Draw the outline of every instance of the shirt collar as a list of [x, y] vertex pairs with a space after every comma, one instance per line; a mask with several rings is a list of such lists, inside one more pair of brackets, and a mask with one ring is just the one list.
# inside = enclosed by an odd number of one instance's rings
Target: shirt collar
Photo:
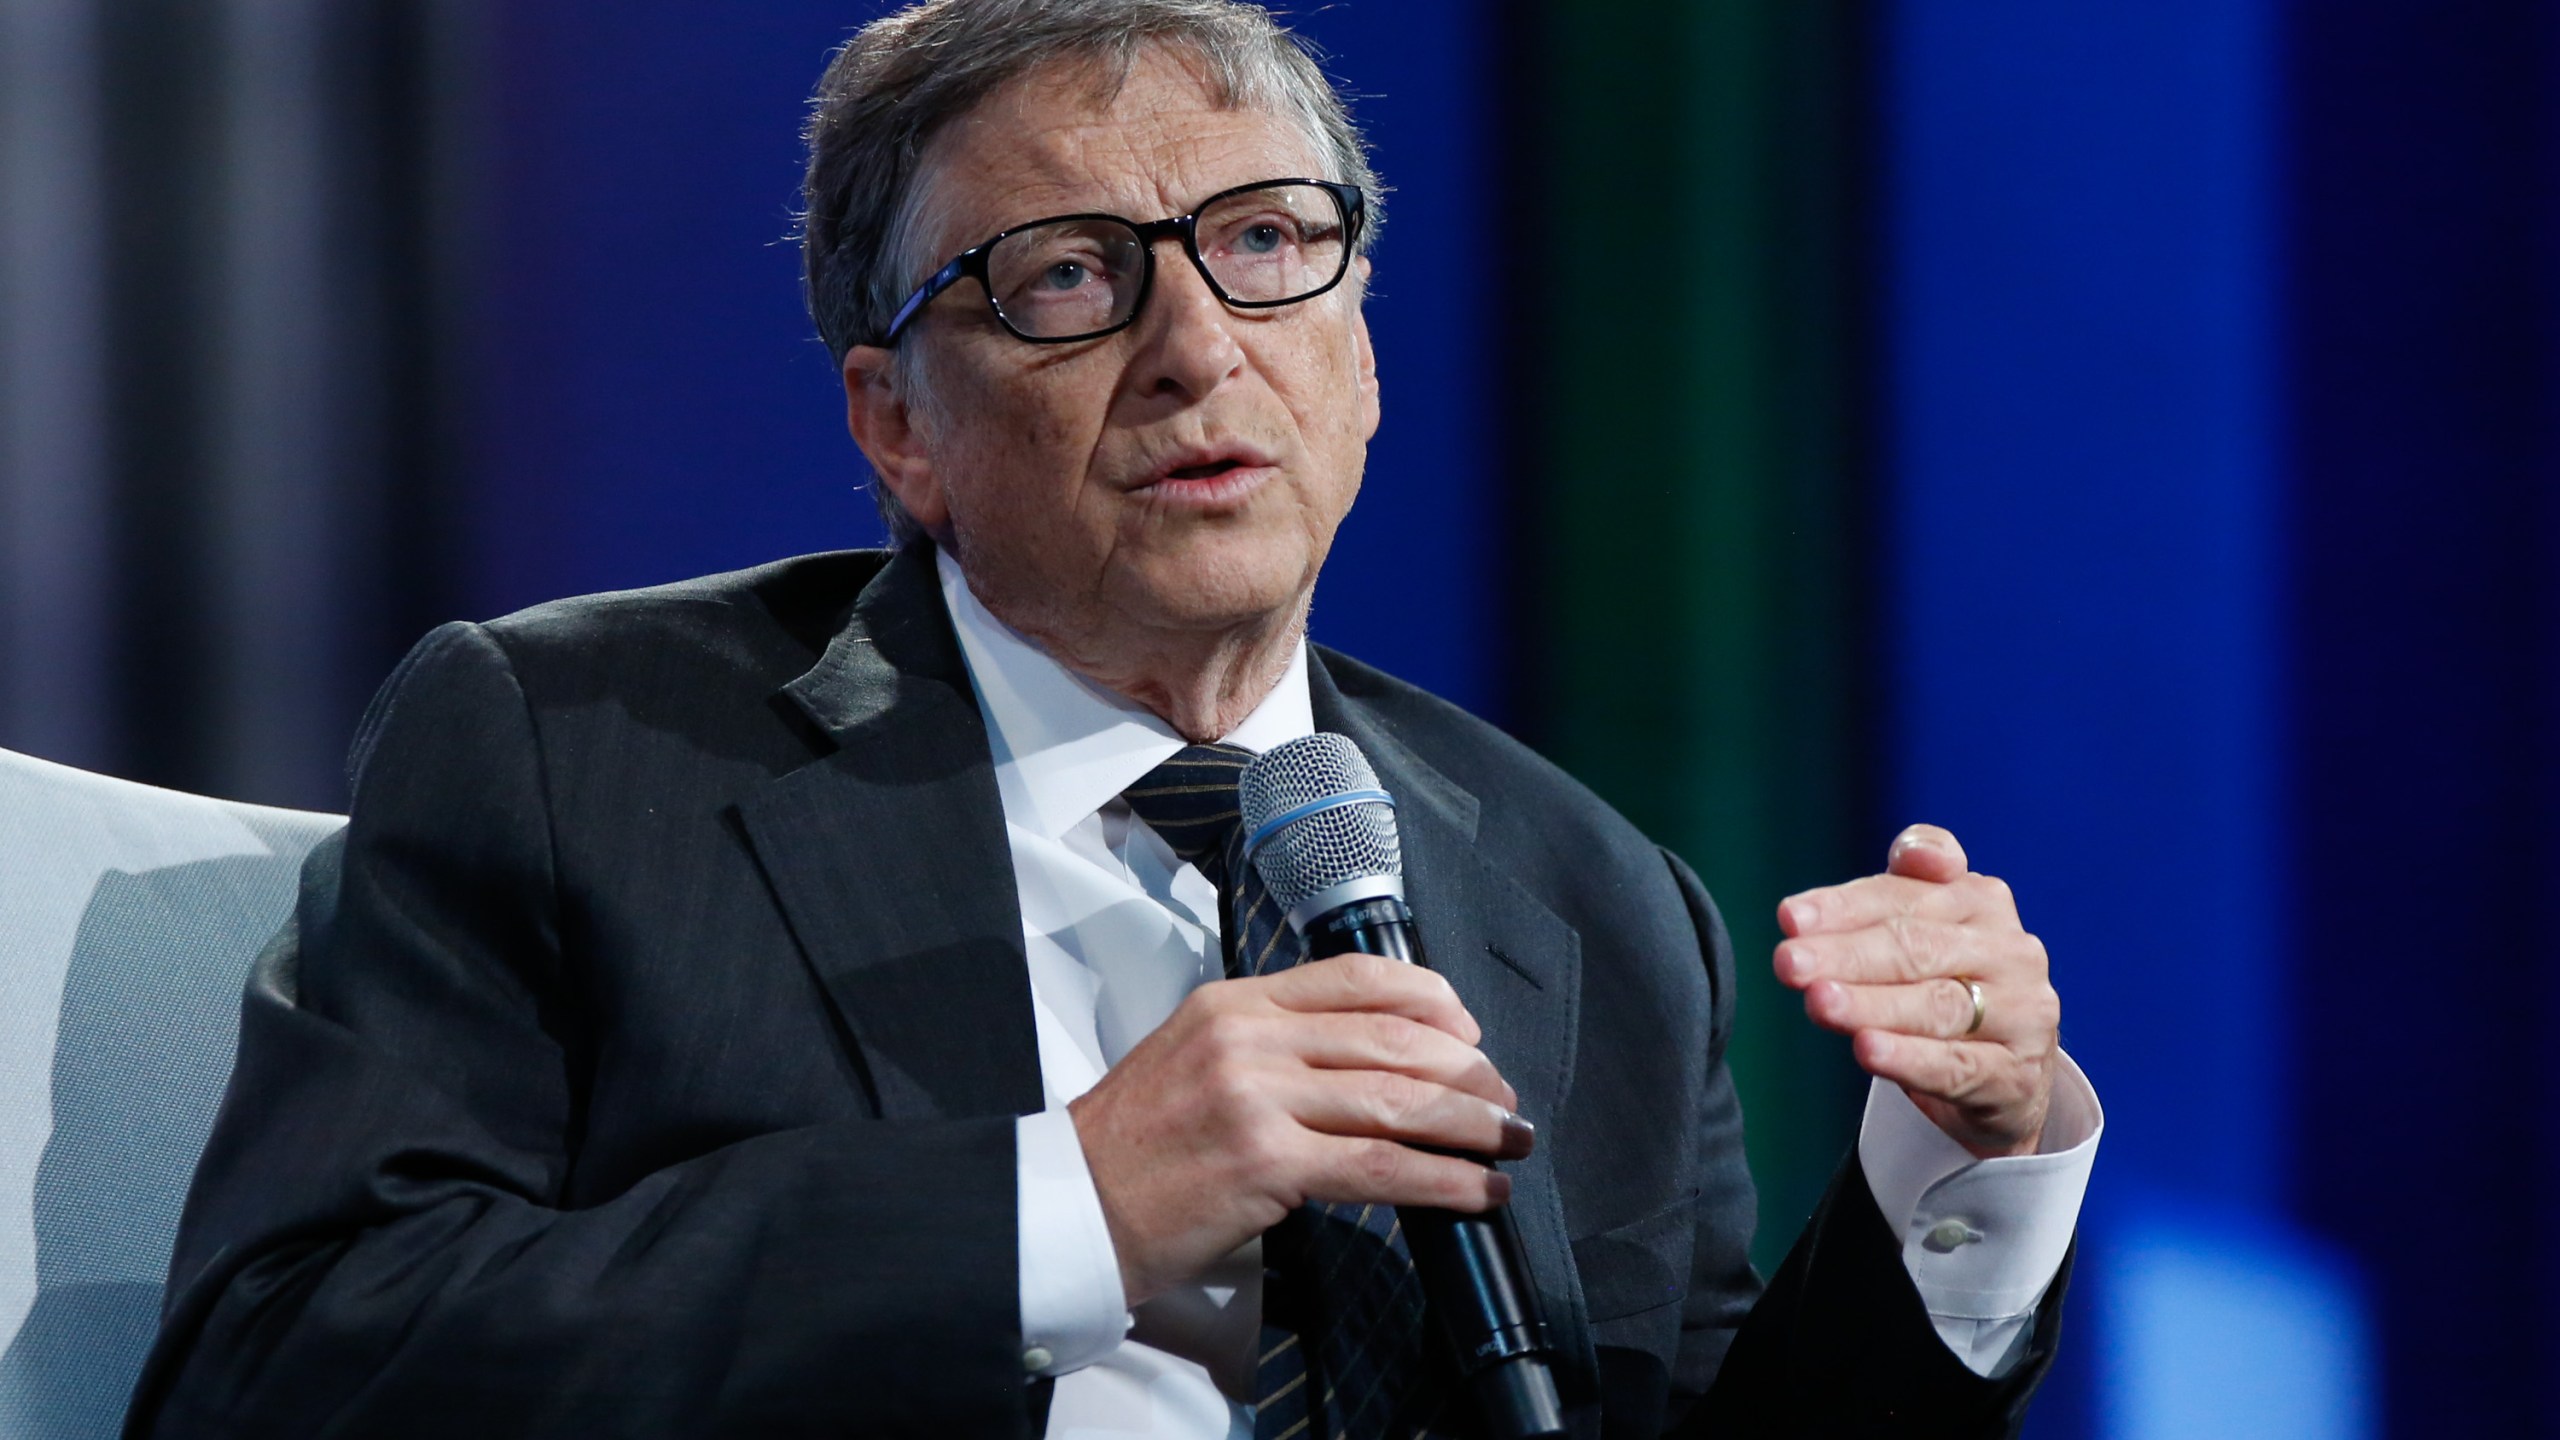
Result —
[[[1188, 743], [1161, 718], [1117, 693], [1075, 674], [987, 610], [971, 591], [958, 564], [947, 551], [936, 550], [940, 583], [987, 725], [1006, 820], [1053, 839], [1096, 812]], [[1314, 732], [1304, 640], [1299, 642], [1279, 683], [1224, 740], [1256, 753]]]

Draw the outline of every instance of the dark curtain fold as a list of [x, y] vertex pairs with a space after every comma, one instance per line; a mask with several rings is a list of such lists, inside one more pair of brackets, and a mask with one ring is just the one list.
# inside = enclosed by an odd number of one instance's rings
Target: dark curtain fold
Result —
[[469, 15], [435, 0], [23, 0], [0, 23], [0, 166], [0, 365], [0, 512], [11, 575], [0, 587], [0, 744], [163, 785], [317, 809], [344, 803], [337, 755], [368, 690], [410, 637], [441, 616], [449, 543], [443, 498], [459, 457], [449, 384], [468, 231]]

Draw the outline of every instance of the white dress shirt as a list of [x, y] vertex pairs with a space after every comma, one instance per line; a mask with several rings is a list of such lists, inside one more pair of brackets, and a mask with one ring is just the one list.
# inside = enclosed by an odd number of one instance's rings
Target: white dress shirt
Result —
[[[981, 606], [950, 555], [938, 556], [942, 588], [986, 721], [1023, 917], [1046, 1110], [1017, 1120], [1020, 1289], [1026, 1372], [1057, 1377], [1048, 1440], [1251, 1440], [1250, 1390], [1261, 1312], [1259, 1242], [1248, 1244], [1212, 1273], [1128, 1312], [1114, 1249], [1076, 1131], [1064, 1108], [1167, 1017], [1194, 987], [1223, 976], [1216, 888], [1133, 815], [1120, 793], [1187, 743], [1155, 714], [1070, 672]], [[2103, 1120], [2087, 1078], [2066, 1059], [2041, 1155], [1977, 1162], [1889, 1084], [1873, 1085], [1858, 1141], [1861, 1164], [1884, 1215], [1904, 1234], [1904, 1259], [1941, 1337], [1977, 1373], [1998, 1374], [2024, 1346], [2030, 1320], [2070, 1241]], [[1278, 686], [1224, 741], [1258, 753], [1314, 730], [1303, 645]]]

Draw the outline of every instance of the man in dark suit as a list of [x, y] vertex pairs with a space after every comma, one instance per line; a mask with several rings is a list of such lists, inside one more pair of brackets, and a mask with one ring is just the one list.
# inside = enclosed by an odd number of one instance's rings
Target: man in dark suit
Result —
[[[1322, 76], [1260, 12], [1211, 0], [945, 0], [870, 27], [831, 66], [811, 132], [810, 293], [901, 546], [893, 554], [836, 554], [436, 631], [395, 673], [358, 738], [350, 829], [310, 867], [296, 930], [261, 963], [245, 1006], [240, 1063], [180, 1235], [168, 1314], [131, 1419], [133, 1434], [1472, 1435], [1476, 1422], [1398, 1300], [1364, 1310], [1353, 1284], [1397, 1285], [1400, 1242], [1379, 1234], [1362, 1278], [1312, 1265], [1313, 1202], [1512, 1209], [1558, 1348], [1560, 1384], [1577, 1434], [2006, 1434], [2052, 1354], [2066, 1237], [2097, 1121], [2084, 1084], [2059, 1056], [2042, 950], [1944, 832], [1906, 831], [1886, 874], [1789, 899], [1778, 969], [1884, 1082], [1828, 1200], [1765, 1290], [1744, 1258], [1755, 1215], [1723, 1049], [1733, 1013], [1732, 955], [1696, 878], [1567, 778], [1471, 716], [1302, 639], [1309, 596], [1377, 419], [1377, 380], [1358, 306], [1376, 185]], [[1180, 773], [1316, 729], [1348, 736], [1395, 796], [1432, 973], [1358, 956], [1221, 975], [1233, 878], [1146, 808]]]

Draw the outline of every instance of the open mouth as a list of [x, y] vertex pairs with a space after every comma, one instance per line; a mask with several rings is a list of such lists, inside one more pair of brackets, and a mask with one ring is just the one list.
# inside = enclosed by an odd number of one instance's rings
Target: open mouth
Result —
[[1131, 488], [1134, 493], [1150, 495], [1156, 503], [1223, 511], [1240, 505], [1278, 472], [1278, 459], [1248, 442], [1221, 439], [1199, 442], [1159, 455], [1156, 468]]

